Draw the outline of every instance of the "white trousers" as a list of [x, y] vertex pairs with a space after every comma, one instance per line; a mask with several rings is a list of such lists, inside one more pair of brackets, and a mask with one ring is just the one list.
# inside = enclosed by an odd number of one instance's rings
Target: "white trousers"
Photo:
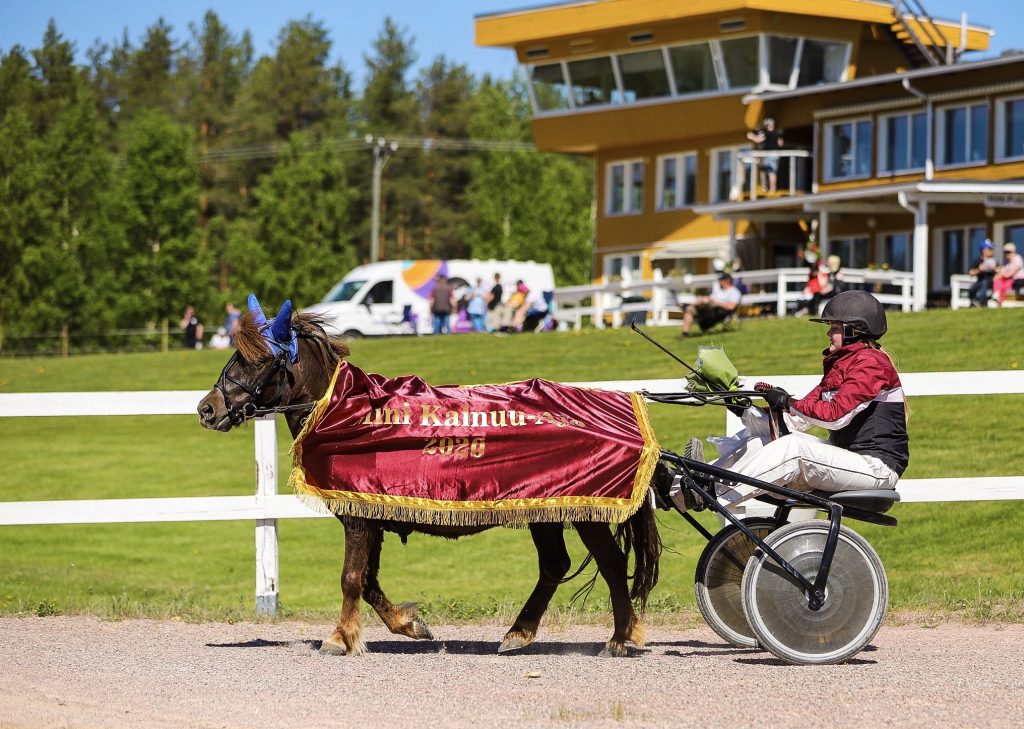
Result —
[[[819, 490], [834, 491], [880, 489], [894, 489], [899, 476], [879, 459], [852, 452], [805, 433], [794, 432], [772, 441], [758, 435], [751, 438], [742, 447], [715, 462], [720, 467], [774, 484], [801, 490]], [[763, 494], [764, 490], [738, 483], [734, 488], [720, 487], [719, 501], [725, 505], [734, 505]]]

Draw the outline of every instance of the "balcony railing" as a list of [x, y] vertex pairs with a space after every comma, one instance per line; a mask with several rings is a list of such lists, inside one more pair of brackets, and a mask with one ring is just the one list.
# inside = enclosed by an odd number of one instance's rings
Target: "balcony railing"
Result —
[[[787, 194], [791, 196], [809, 192], [811, 188], [811, 177], [810, 170], [811, 154], [808, 150], [796, 149], [782, 149], [773, 151], [757, 150], [745, 151], [737, 154], [733, 174], [734, 185], [729, 199], [736, 201], [743, 200], [757, 200], [761, 189], [761, 174], [764, 170], [766, 187], [768, 173], [765, 167], [765, 160], [775, 158], [778, 162], [777, 179], [781, 182], [784, 178], [788, 183], [785, 189], [777, 188], [776, 194]], [[745, 173], [750, 169], [749, 180]]]

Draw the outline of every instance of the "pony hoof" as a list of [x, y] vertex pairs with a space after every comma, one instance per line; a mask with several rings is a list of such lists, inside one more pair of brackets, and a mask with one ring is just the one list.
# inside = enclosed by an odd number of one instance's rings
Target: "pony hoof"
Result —
[[365, 644], [360, 641], [350, 651], [343, 642], [337, 640], [332, 637], [324, 640], [320, 649], [320, 653], [325, 655], [340, 656], [358, 656], [367, 652]]
[[599, 655], [602, 657], [611, 657], [620, 658], [628, 656], [628, 650], [625, 644], [620, 642], [609, 641]]
[[428, 625], [417, 615], [412, 622], [413, 638], [419, 640], [436, 640]]
[[505, 637], [498, 649], [498, 653], [505, 653], [515, 651], [524, 648], [532, 643], [532, 639], [528, 639], [520, 634], [510, 634]]

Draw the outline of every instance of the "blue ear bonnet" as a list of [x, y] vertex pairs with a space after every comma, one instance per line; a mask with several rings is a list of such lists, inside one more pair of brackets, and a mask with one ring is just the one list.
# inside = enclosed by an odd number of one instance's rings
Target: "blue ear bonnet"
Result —
[[246, 307], [253, 313], [253, 319], [275, 356], [280, 354], [287, 353], [292, 364], [298, 361], [298, 338], [291, 325], [291, 320], [293, 307], [290, 299], [284, 302], [275, 318], [268, 320], [254, 294], [249, 294]]

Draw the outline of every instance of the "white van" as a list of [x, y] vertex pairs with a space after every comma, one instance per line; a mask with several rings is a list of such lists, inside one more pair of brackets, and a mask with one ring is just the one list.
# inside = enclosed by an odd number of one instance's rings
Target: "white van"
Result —
[[427, 334], [432, 332], [432, 318], [429, 302], [436, 274], [441, 274], [451, 282], [458, 298], [480, 278], [489, 290], [493, 285], [495, 273], [500, 273], [506, 300], [518, 280], [522, 280], [531, 291], [551, 292], [555, 289], [551, 265], [533, 262], [482, 260], [430, 260], [386, 261], [363, 265], [354, 269], [335, 285], [320, 303], [305, 310], [323, 317], [330, 333], [352, 338], [356, 337], [401, 334]]

